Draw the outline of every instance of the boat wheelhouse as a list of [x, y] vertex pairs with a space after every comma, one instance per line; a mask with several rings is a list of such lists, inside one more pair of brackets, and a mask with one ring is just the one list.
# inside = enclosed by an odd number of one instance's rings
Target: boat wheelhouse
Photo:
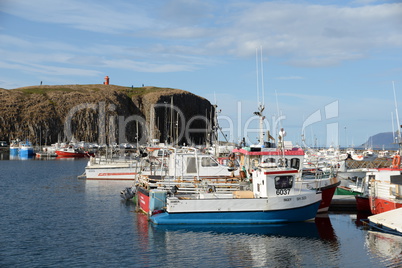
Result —
[[340, 185], [340, 180], [337, 178], [335, 169], [330, 169], [329, 172], [325, 172], [318, 170], [311, 174], [303, 174], [303, 168], [304, 150], [298, 147], [294, 147], [290, 141], [281, 141], [278, 148], [273, 143], [269, 143], [265, 146], [244, 147], [233, 151], [240, 159], [240, 167], [247, 171], [247, 175], [251, 177], [252, 171], [261, 166], [272, 168], [283, 167], [292, 168], [298, 171], [301, 175], [299, 181], [296, 182], [317, 190], [322, 191], [322, 200], [318, 212], [324, 212], [328, 211], [330, 205], [337, 186]]
[[370, 207], [373, 214], [377, 214], [385, 212], [402, 207], [402, 170], [399, 166], [394, 168], [381, 168], [376, 171], [372, 171], [367, 173], [370, 179], [369, 196]]

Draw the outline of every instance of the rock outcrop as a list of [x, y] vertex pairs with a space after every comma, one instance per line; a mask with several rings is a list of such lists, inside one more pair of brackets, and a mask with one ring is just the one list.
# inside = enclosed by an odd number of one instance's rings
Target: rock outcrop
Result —
[[10, 141], [17, 139], [29, 139], [35, 144], [50, 144], [59, 141], [69, 141], [73, 139], [80, 141], [95, 142], [101, 144], [124, 143], [124, 142], [137, 143], [144, 144], [153, 139], [158, 139], [162, 142], [175, 143], [200, 144], [204, 143], [207, 136], [207, 129], [211, 129], [211, 116], [214, 112], [213, 107], [209, 101], [184, 90], [166, 88], [144, 87], [137, 88], [112, 85], [71, 85], [49, 86], [42, 85], [14, 89], [10, 90], [0, 89], [0, 140]]

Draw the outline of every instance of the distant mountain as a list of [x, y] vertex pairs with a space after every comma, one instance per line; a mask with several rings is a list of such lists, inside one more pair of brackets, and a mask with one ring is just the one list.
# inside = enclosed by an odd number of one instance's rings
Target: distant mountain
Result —
[[398, 149], [398, 144], [396, 144], [394, 140], [394, 136], [393, 132], [385, 132], [383, 133], [379, 133], [370, 137], [369, 137], [368, 141], [362, 144], [361, 147], [365, 148], [382, 149], [383, 147], [386, 149]]

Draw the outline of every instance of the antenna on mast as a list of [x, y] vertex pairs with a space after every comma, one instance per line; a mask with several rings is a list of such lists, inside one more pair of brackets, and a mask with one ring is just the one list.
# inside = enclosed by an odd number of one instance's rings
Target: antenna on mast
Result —
[[397, 128], [397, 133], [398, 145], [401, 141], [401, 134], [400, 127], [401, 127], [399, 119], [397, 104], [396, 96], [395, 87], [394, 81], [392, 81], [393, 87], [394, 98], [396, 114]]
[[[276, 102], [277, 108], [278, 118], [281, 116], [280, 113], [279, 105], [278, 98], [277, 90], [275, 89]], [[279, 123], [280, 125], [280, 120]], [[281, 125], [280, 126], [281, 128]]]
[[262, 99], [262, 105], [265, 105], [265, 95], [264, 84], [263, 67], [263, 61], [262, 50], [262, 46], [260, 46], [260, 57], [261, 73], [261, 83]]
[[258, 56], [258, 50], [256, 47], [256, 81], [257, 97], [257, 107], [260, 106], [260, 101], [259, 96], [260, 98], [259, 85], [259, 73]]
[[[259, 48], [261, 49], [260, 56], [261, 57], [260, 64], [262, 66], [259, 66], [258, 55], [259, 55], [257, 47], [256, 50], [256, 59], [257, 87], [257, 94], [258, 108], [258, 112], [254, 112], [255, 115], [259, 116], [259, 121], [260, 119], [259, 126], [260, 130], [259, 139], [259, 143], [260, 145], [264, 145], [264, 128], [263, 130], [264, 125], [263, 122], [265, 118], [265, 116], [263, 116], [263, 112], [265, 108], [264, 103], [264, 91], [262, 87], [262, 94], [261, 92], [262, 98], [262, 102], [260, 102], [260, 98], [259, 75], [263, 76], [262, 69], [263, 69], [262, 64], [262, 47]], [[261, 78], [261, 83], [263, 87], [263, 78]], [[261, 67], [261, 74], [259, 74], [259, 70]]]

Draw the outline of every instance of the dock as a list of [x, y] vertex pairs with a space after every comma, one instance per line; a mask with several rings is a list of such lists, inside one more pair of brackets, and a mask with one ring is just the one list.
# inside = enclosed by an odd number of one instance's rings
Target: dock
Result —
[[357, 211], [356, 202], [354, 195], [334, 195], [332, 199], [331, 204], [329, 208], [329, 211]]
[[391, 210], [389, 211], [374, 215], [368, 217], [368, 220], [379, 228], [383, 229], [385, 231], [393, 233], [398, 235], [402, 235], [402, 208], [398, 208], [398, 209]]

